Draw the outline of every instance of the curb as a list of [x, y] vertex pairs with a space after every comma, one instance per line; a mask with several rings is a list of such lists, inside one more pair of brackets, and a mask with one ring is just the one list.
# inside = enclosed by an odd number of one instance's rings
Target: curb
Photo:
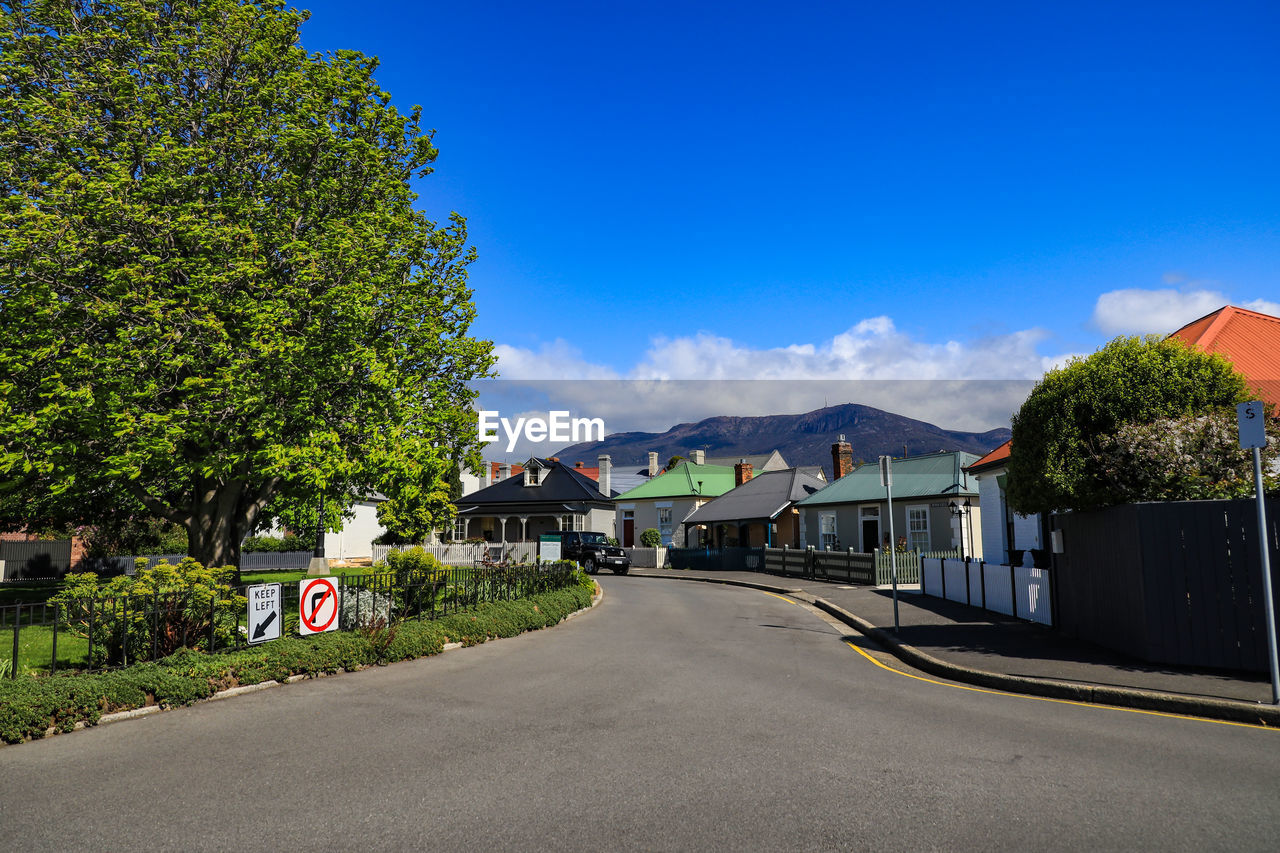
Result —
[[[198, 702], [209, 702], [227, 699], [246, 694], [283, 686], [305, 680], [323, 677], [331, 677], [342, 673], [320, 673], [315, 675], [297, 674], [288, 677], [283, 681], [267, 681], [249, 685], [243, 685], [219, 691]], [[165, 712], [173, 709], [158, 705], [148, 705], [137, 708], [104, 714], [93, 724], [95, 727]], [[604, 596], [602, 587], [596, 581], [596, 591], [590, 605], [567, 615], [556, 625], [546, 627], [552, 628], [564, 623], [577, 616], [593, 609], [601, 602]], [[462, 648], [462, 643], [453, 642], [444, 645], [440, 654]], [[49, 737], [60, 733], [57, 727], [50, 727], [45, 736]], [[78, 721], [73, 730], [79, 730], [89, 726], [84, 721]], [[374, 666], [362, 666], [357, 672]], [[11, 745], [0, 743], [0, 747]], [[415, 658], [420, 661], [426, 658]]]
[[[1084, 703], [1280, 728], [1280, 707], [1234, 700], [1184, 696], [1162, 692], [1110, 686], [1095, 686], [985, 671], [941, 660], [901, 641], [889, 631], [872, 625], [861, 618], [826, 600], [800, 590], [750, 582], [714, 578], [671, 576], [675, 580], [694, 581], [749, 588], [786, 595], [813, 605], [870, 638], [901, 660], [922, 671], [955, 681], [1008, 692]], [[664, 575], [636, 575], [663, 579]]]

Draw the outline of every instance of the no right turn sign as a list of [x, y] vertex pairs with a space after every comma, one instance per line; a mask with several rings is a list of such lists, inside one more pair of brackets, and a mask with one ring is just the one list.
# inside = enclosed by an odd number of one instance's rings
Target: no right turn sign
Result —
[[299, 632], [303, 635], [332, 631], [338, 628], [338, 615], [340, 607], [339, 595], [334, 578], [309, 578], [300, 582], [299, 617]]

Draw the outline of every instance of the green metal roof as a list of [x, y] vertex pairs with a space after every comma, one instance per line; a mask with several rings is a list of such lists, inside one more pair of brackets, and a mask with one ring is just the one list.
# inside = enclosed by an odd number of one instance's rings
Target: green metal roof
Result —
[[684, 460], [673, 469], [657, 476], [616, 497], [616, 501], [656, 499], [690, 496], [718, 496], [734, 488], [734, 467], [707, 464], [699, 465]]
[[[895, 500], [933, 496], [977, 496], [976, 482], [967, 480], [962, 468], [981, 458], [976, 454], [960, 451], [954, 451], [892, 460], [892, 495]], [[798, 506], [808, 506], [885, 501], [886, 491], [880, 482], [878, 463], [866, 463], [818, 492], [799, 502]]]

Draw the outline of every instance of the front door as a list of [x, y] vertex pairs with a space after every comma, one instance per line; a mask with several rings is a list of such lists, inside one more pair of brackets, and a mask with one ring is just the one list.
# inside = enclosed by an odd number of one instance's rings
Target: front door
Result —
[[624, 510], [623, 533], [623, 547], [634, 547], [634, 512], [630, 511]]

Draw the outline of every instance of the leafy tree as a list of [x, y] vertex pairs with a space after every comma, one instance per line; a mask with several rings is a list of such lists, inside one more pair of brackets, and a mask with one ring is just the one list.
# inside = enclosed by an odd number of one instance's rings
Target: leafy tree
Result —
[[464, 271], [473, 256], [460, 215], [441, 227], [414, 208], [410, 180], [430, 174], [437, 152], [418, 111], [400, 112], [374, 80], [376, 60], [351, 51], [311, 56], [297, 42], [305, 16], [274, 0], [78, 0], [54, 3], [13, 0], [0, 8], [0, 523], [73, 522], [152, 515], [186, 527], [190, 553], [206, 566], [237, 562], [239, 543], [271, 501], [299, 507], [376, 488], [388, 496], [389, 512], [424, 522], [445, 512], [443, 476], [456, 457], [476, 458], [473, 394], [465, 384], [492, 368], [491, 344], [466, 336], [475, 312]]
[[[1215, 411], [1207, 414], [1158, 419], [1148, 424], [1126, 424], [1116, 434], [1100, 438], [1097, 459], [1100, 472], [1122, 502], [1186, 500], [1251, 497], [1254, 493], [1251, 451], [1240, 447], [1236, 416], [1234, 411]], [[1274, 419], [1268, 419], [1267, 446], [1263, 451], [1264, 492], [1273, 493], [1280, 488], [1280, 474], [1274, 473], [1266, 463], [1280, 452], [1280, 427]]]
[[1046, 374], [1014, 416], [1008, 478], [1008, 497], [1011, 508], [1022, 514], [1095, 508], [1125, 501], [1125, 492], [1116, 488], [1098, 461], [1099, 442], [1127, 424], [1147, 424], [1161, 418], [1185, 417], [1225, 408], [1251, 398], [1246, 381], [1221, 355], [1203, 353], [1176, 339], [1119, 337], [1088, 358], [1080, 358]]
[[681, 461], [686, 461], [686, 457], [677, 454], [672, 456], [667, 462], [663, 470], [666, 471], [672, 471]]

